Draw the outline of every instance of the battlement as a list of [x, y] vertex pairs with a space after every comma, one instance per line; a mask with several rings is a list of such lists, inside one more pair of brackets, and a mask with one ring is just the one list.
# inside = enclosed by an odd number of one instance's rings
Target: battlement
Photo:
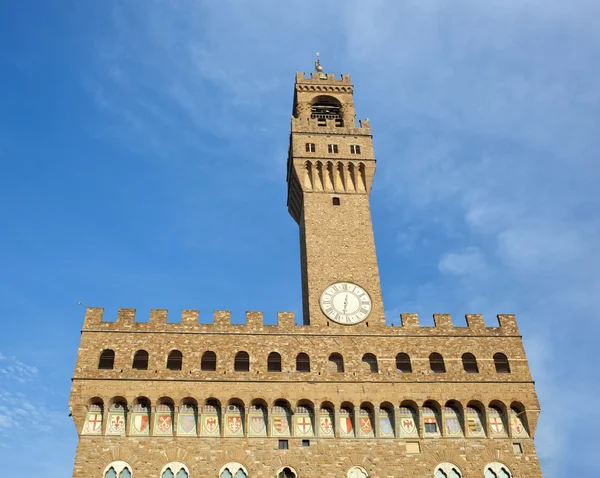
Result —
[[291, 312], [277, 312], [277, 325], [265, 324], [263, 312], [255, 311], [247, 311], [245, 324], [231, 323], [231, 312], [227, 310], [214, 310], [212, 324], [199, 324], [199, 310], [182, 310], [180, 322], [167, 322], [168, 311], [164, 309], [154, 309], [150, 311], [149, 321], [136, 321], [136, 310], [129, 308], [119, 308], [115, 322], [104, 321], [104, 308], [87, 307], [83, 330], [159, 332], [248, 333], [254, 332], [267, 333], [329, 333], [333, 335], [347, 335], [364, 334], [367, 326], [370, 334], [408, 335], [435, 335], [508, 336], [518, 336], [519, 332], [515, 316], [511, 314], [497, 314], [498, 326], [489, 327], [485, 325], [483, 315], [477, 314], [465, 314], [466, 326], [453, 325], [451, 314], [433, 314], [434, 326], [420, 326], [417, 313], [401, 313], [400, 318], [400, 326], [368, 327], [368, 321], [355, 327], [340, 326], [328, 327], [310, 325], [295, 325], [295, 314]]
[[343, 74], [338, 78], [335, 73], [325, 73], [311, 72], [308, 77], [305, 72], [296, 72], [296, 84], [321, 84], [325, 83], [338, 84], [348, 85], [352, 86], [350, 76], [349, 74]]

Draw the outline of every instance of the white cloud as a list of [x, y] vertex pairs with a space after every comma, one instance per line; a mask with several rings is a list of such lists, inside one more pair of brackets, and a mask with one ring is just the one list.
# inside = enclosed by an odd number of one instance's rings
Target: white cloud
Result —
[[458, 276], [467, 275], [480, 272], [481, 270], [485, 268], [485, 261], [479, 249], [475, 247], [469, 247], [459, 252], [447, 253], [442, 256], [438, 264], [438, 268], [440, 272]]

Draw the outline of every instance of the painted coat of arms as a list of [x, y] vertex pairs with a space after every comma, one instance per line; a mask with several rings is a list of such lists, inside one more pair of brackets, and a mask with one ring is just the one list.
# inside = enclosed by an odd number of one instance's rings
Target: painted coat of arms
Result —
[[513, 434], [513, 435], [518, 436], [522, 435], [524, 431], [524, 427], [521, 421], [518, 416], [514, 416], [512, 417], [511, 418], [511, 423]]
[[331, 434], [333, 430], [333, 423], [330, 417], [321, 417], [320, 420], [320, 425], [321, 431], [325, 434]]
[[138, 414], [133, 417], [133, 423], [134, 431], [141, 434], [143, 433], [147, 433], [149, 431], [148, 426], [148, 415], [146, 414]]
[[96, 434], [101, 432], [102, 424], [102, 417], [101, 413], [89, 413], [87, 418], [86, 425], [86, 432], [92, 434]]
[[446, 420], [446, 426], [447, 432], [448, 434], [453, 436], [462, 435], [462, 432], [459, 420], [457, 417], [447, 417]]
[[401, 428], [405, 435], [414, 435], [416, 432], [416, 428], [414, 420], [412, 417], [401, 417], [400, 422], [400, 424]]
[[343, 434], [348, 435], [349, 435], [353, 433], [353, 429], [352, 418], [350, 417], [340, 417], [340, 427]]
[[217, 417], [210, 416], [206, 416], [204, 420], [204, 429], [207, 433], [211, 434], [215, 433], [218, 429], [218, 421]]
[[494, 417], [490, 418], [490, 429], [493, 433], [498, 434], [503, 434], [504, 430], [504, 425], [501, 418], [499, 417]]
[[380, 417], [380, 430], [383, 435], [387, 435], [388, 436], [393, 434], [393, 430], [391, 422], [389, 418], [390, 417]]
[[371, 421], [370, 417], [361, 417], [360, 420], [360, 426], [362, 433], [366, 435], [370, 435], [371, 434], [373, 430]]
[[237, 416], [231, 416], [227, 417], [227, 425], [230, 432], [236, 434], [241, 430], [242, 426], [242, 421], [241, 417]]
[[467, 417], [467, 424], [469, 429], [469, 433], [473, 435], [480, 435], [483, 431], [482, 425], [479, 416], [475, 415], [476, 416], [471, 416]]
[[250, 419], [250, 426], [253, 433], [257, 435], [261, 435], [265, 433], [266, 427], [264, 416], [260, 415], [258, 416], [251, 416]]
[[312, 422], [310, 418], [306, 416], [299, 416], [301, 417], [297, 418], [296, 426], [299, 434], [304, 435], [312, 435]]
[[158, 415], [157, 418], [157, 424], [158, 430], [162, 433], [167, 433], [172, 431], [172, 417], [169, 413], [169, 415]]
[[125, 422], [124, 417], [120, 415], [113, 415], [110, 420], [110, 428], [112, 432], [118, 433], [123, 431], [124, 430]]
[[195, 434], [196, 430], [196, 419], [194, 415], [179, 415], [179, 426], [181, 431], [185, 434]]
[[284, 434], [289, 431], [289, 427], [287, 417], [283, 417], [279, 416], [280, 417], [274, 417], [273, 420], [273, 424], [274, 428], [279, 435]]

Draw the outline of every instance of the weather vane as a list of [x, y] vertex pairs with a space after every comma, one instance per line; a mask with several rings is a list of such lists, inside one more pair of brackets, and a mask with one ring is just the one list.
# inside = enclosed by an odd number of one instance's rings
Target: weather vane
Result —
[[318, 52], [316, 53], [317, 57], [317, 58], [315, 62], [315, 69], [318, 73], [322, 73], [323, 72], [323, 68], [320, 63], [320, 53]]

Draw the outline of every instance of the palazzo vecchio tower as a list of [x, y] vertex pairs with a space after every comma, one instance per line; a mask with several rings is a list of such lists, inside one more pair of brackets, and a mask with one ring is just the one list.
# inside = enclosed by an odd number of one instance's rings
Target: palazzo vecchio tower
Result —
[[73, 478], [480, 478], [536, 478], [542, 476], [533, 439], [540, 409], [515, 316], [499, 314], [497, 327], [486, 327], [482, 315], [466, 314], [466, 326], [455, 326], [448, 314], [434, 314], [435, 327], [421, 327], [416, 313], [401, 314], [401, 327], [386, 327], [369, 202], [376, 164], [369, 121], [356, 122], [351, 77], [326, 74], [317, 60], [315, 73], [296, 73], [287, 170], [288, 211], [300, 228], [303, 316], [296, 326], [293, 313], [279, 312], [277, 325], [264, 325], [262, 312], [247, 312], [245, 325], [231, 325], [229, 311], [214, 311], [214, 324], [199, 324], [197, 310], [183, 310], [180, 323], [167, 323], [167, 310], [151, 310], [149, 322], [136, 322], [135, 309], [120, 309], [116, 322], [104, 322], [102, 308], [87, 307], [72, 385], [70, 408], [79, 436]]

